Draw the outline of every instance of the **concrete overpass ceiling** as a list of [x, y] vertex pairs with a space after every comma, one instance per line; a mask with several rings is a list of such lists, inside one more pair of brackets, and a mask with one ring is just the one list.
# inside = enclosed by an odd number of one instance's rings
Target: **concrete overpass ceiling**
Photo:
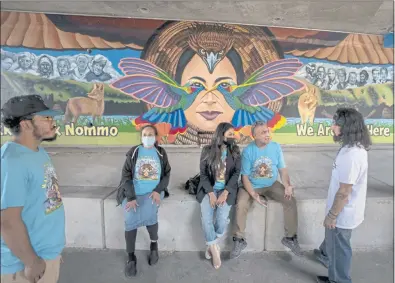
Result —
[[64, 1], [39, 2], [35, 1], [1, 1], [1, 11], [17, 11], [83, 15], [156, 19], [204, 21], [286, 27], [358, 33], [381, 34], [393, 32], [394, 24], [394, 2], [386, 0], [334, 0], [330, 1], [318, 0], [303, 1], [295, 0], [280, 0], [276, 1], [270, 0], [248, 1], [202, 1], [183, 0], [179, 1], [130, 1], [126, 2], [114, 1], [92, 1], [88, 2], [82, 1], [78, 2]]

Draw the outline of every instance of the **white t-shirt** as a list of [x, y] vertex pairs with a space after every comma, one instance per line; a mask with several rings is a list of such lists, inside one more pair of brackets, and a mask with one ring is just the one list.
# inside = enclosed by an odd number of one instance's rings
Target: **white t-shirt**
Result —
[[353, 229], [359, 226], [363, 222], [364, 218], [367, 188], [368, 164], [368, 155], [366, 149], [353, 146], [355, 147], [345, 147], [340, 150], [333, 165], [332, 174], [328, 194], [326, 213], [327, 215], [333, 204], [336, 194], [340, 187], [340, 183], [349, 184], [353, 184], [352, 190], [348, 202], [338, 216], [336, 227], [344, 229]]

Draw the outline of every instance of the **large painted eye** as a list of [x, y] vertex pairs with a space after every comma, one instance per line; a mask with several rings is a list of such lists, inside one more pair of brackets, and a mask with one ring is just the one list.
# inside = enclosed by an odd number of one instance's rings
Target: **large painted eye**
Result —
[[190, 85], [197, 88], [201, 88], [204, 86], [200, 83], [198, 82], [194, 82]]
[[230, 85], [231, 84], [227, 82], [224, 82], [220, 83], [220, 86], [223, 88], [228, 88]]

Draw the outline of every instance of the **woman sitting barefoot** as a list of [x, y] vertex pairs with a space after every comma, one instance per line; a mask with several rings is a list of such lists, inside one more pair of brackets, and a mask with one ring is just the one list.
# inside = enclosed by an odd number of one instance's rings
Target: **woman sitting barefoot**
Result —
[[220, 123], [216, 130], [210, 145], [204, 147], [202, 151], [200, 163], [200, 181], [197, 193], [197, 199], [201, 207], [201, 218], [207, 247], [205, 255], [208, 260], [212, 258], [214, 267], [216, 270], [221, 266], [220, 249], [217, 243], [226, 231], [229, 221], [229, 214], [231, 206], [235, 204], [238, 188], [238, 183], [241, 167], [241, 159], [239, 147], [235, 144], [234, 129], [230, 123]]

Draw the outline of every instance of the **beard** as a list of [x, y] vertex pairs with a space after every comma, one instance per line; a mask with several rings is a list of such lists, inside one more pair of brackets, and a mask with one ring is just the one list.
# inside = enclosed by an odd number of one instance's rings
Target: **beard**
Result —
[[[55, 132], [53, 136], [49, 137], [43, 137], [43, 134], [41, 134], [38, 128], [33, 124], [34, 129], [33, 132], [34, 137], [38, 140], [42, 142], [48, 142], [55, 141], [57, 138], [57, 133]], [[56, 128], [56, 126], [53, 127]]]
[[51, 142], [56, 140], [57, 139], [57, 135], [56, 133], [53, 137], [43, 138], [40, 140], [46, 142]]

